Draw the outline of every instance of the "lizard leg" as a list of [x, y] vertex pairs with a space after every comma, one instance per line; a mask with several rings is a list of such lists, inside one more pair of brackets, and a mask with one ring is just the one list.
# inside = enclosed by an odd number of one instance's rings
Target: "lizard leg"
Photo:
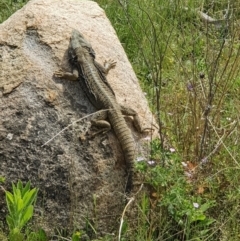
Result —
[[99, 70], [100, 71], [105, 75], [107, 75], [110, 69], [114, 68], [116, 65], [116, 61], [109, 59], [111, 60], [106, 60], [104, 63], [104, 65], [102, 65], [99, 63], [95, 61], [94, 62], [95, 65]]
[[58, 70], [54, 72], [54, 76], [60, 78], [64, 78], [70, 80], [77, 80], [78, 78], [78, 72], [75, 68], [72, 73], [68, 72], [65, 72], [61, 69]]
[[108, 132], [111, 128], [110, 122], [106, 121], [107, 115], [107, 110], [105, 111], [103, 111], [99, 113], [95, 116], [94, 117], [91, 121], [92, 126], [94, 126], [98, 128], [100, 128], [102, 129], [92, 134], [91, 135], [91, 136], [95, 136], [99, 134], [100, 133], [104, 133]]
[[137, 112], [131, 108], [120, 105], [122, 106], [120, 106], [122, 114], [128, 116], [132, 116], [133, 118], [133, 123], [138, 132], [142, 133], [144, 132], [148, 132], [148, 131], [153, 129], [151, 128], [143, 128], [140, 121], [139, 116]]
[[106, 75], [108, 73], [110, 69], [115, 68], [116, 64], [116, 61], [115, 61], [111, 59], [107, 60], [105, 60], [104, 65], [104, 69], [105, 67]]

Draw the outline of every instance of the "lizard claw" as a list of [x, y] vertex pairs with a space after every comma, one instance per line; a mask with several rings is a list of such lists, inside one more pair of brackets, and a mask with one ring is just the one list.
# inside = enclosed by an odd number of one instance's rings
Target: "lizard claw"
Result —
[[64, 73], [62, 69], [60, 69], [54, 72], [54, 76], [60, 78], [64, 76]]
[[77, 80], [78, 78], [78, 73], [74, 72], [73, 73], [67, 72], [65, 72], [61, 69], [58, 70], [54, 72], [54, 77], [61, 78], [65, 78], [69, 80]]
[[109, 70], [110, 69], [115, 67], [117, 62], [111, 59], [107, 60], [105, 60], [104, 63], [104, 67]]
[[153, 128], [149, 127], [144, 127], [141, 131], [141, 133], [146, 134], [148, 134], [150, 131], [151, 133], [155, 130]]

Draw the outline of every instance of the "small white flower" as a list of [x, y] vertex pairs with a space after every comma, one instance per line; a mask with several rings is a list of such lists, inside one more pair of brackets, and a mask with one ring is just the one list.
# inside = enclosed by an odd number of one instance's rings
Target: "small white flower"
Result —
[[197, 203], [193, 203], [193, 205], [195, 208], [199, 208], [199, 204]]
[[174, 153], [176, 150], [173, 148], [171, 148], [169, 149], [171, 153]]
[[140, 156], [141, 157], [137, 157], [136, 161], [139, 162], [144, 161], [146, 159], [144, 157]]
[[155, 163], [155, 161], [151, 160], [149, 161], [148, 162], [149, 165], [154, 165]]
[[152, 139], [150, 138], [152, 137], [148, 136], [143, 139], [146, 141], [150, 141]]
[[183, 167], [187, 167], [187, 163], [183, 162], [181, 162], [181, 163]]

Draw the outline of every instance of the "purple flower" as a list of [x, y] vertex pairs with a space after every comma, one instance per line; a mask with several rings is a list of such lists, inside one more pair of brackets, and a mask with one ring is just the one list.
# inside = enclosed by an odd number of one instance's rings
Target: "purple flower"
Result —
[[189, 91], [193, 91], [193, 89], [194, 89], [192, 84], [190, 83], [188, 83], [187, 86], [187, 90]]
[[206, 164], [208, 161], [207, 157], [204, 157], [201, 161], [200, 163], [202, 164]]

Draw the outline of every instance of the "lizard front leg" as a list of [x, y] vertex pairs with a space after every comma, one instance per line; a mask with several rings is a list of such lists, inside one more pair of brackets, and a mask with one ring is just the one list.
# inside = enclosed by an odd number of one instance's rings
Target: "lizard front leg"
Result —
[[104, 65], [102, 65], [99, 63], [95, 61], [94, 60], [94, 64], [99, 71], [100, 71], [105, 75], [107, 75], [110, 69], [115, 68], [116, 64], [116, 61], [115, 61], [111, 59], [107, 60], [105, 60]]

